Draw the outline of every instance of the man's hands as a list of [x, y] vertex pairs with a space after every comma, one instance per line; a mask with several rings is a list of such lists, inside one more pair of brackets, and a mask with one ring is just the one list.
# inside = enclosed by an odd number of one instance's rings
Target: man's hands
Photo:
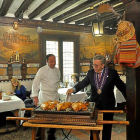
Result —
[[36, 107], [39, 101], [37, 96], [35, 97], [33, 97], [33, 102], [35, 105]]
[[[36, 107], [39, 101], [37, 96], [35, 97], [33, 97], [33, 102], [35, 105]], [[68, 89], [66, 93], [66, 95], [70, 94], [74, 92], [74, 89], [72, 88], [70, 89]]]
[[70, 89], [68, 89], [66, 93], [66, 95], [70, 94], [74, 92], [74, 89], [72, 88]]

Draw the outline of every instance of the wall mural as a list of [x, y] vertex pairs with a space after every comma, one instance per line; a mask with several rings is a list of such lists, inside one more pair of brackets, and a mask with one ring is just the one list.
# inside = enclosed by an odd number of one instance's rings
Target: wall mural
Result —
[[12, 62], [38, 62], [39, 60], [39, 54], [38, 39], [38, 35], [36, 31], [36, 29], [28, 28], [23, 28], [21, 27], [17, 29], [19, 30], [15, 30], [11, 27], [1, 26], [0, 29], [0, 63], [6, 63], [11, 61]]
[[[80, 37], [81, 35], [80, 41], [81, 45], [80, 43], [80, 60], [92, 60], [92, 59], [95, 55], [96, 54], [100, 53], [101, 54], [106, 56], [107, 55], [113, 54], [114, 48], [114, 43], [112, 38], [114, 37], [108, 35], [104, 35], [99, 37], [94, 37], [90, 34], [81, 34]], [[111, 59], [113, 59], [112, 57]]]

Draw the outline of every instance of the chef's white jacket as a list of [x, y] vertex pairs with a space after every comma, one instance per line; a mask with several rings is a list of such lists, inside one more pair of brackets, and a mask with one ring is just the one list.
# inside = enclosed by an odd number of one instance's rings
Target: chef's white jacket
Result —
[[50, 100], [54, 101], [55, 100], [59, 100], [58, 90], [60, 78], [60, 71], [59, 69], [55, 67], [56, 68], [51, 68], [47, 65], [42, 67], [38, 70], [38, 71], [33, 81], [32, 88], [32, 92], [31, 97], [33, 97], [38, 96], [39, 102], [39, 104], [41, 104], [46, 101]]

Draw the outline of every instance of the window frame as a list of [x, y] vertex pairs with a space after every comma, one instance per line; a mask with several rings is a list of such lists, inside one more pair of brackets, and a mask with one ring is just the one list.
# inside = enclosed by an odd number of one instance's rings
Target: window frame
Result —
[[58, 59], [58, 63], [61, 74], [61, 80], [63, 80], [63, 55], [60, 54], [63, 54], [63, 48], [62, 50], [63, 42], [64, 41], [70, 41], [74, 42], [74, 72], [79, 74], [79, 64], [80, 60], [79, 55], [80, 50], [79, 43], [80, 36], [79, 35], [75, 35], [61, 34], [56, 34], [44, 33], [40, 33], [39, 36], [39, 40], [40, 56], [40, 65], [41, 67], [45, 65], [46, 65], [46, 40], [51, 41], [58, 41], [58, 47], [59, 47], [58, 51], [59, 55], [58, 53], [59, 58]]

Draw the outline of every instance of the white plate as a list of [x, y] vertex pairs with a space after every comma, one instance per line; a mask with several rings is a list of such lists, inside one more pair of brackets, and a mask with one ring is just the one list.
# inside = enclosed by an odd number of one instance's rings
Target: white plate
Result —
[[11, 96], [12, 96], [16, 93], [11, 94], [7, 94], [6, 92], [6, 95]]
[[2, 96], [2, 100], [5, 101], [11, 100], [11, 97], [6, 95], [4, 96]]

